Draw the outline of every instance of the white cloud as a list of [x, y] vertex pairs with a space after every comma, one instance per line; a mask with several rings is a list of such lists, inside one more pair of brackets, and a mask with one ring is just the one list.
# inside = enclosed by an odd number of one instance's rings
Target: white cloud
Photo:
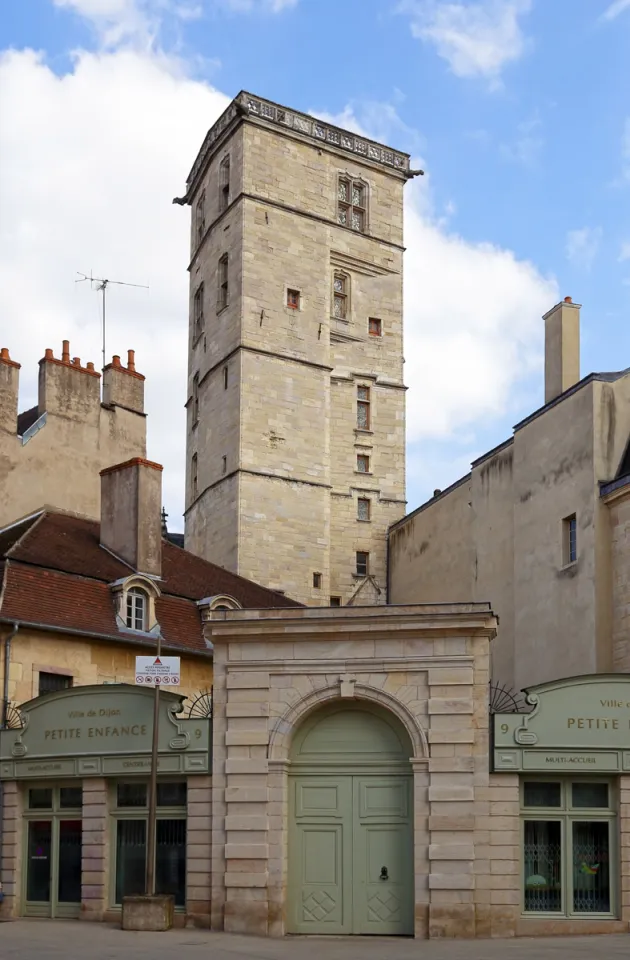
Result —
[[572, 230], [567, 233], [566, 246], [566, 253], [567, 259], [586, 270], [590, 270], [598, 253], [601, 242], [603, 232], [601, 227], [586, 227]]
[[446, 60], [455, 75], [463, 78], [480, 77], [488, 79], [494, 87], [499, 84], [501, 72], [507, 64], [517, 60], [524, 54], [527, 44], [519, 19], [531, 10], [531, 0], [477, 0], [473, 2], [441, 2], [437, 0], [403, 0], [398, 9], [411, 15], [411, 31], [415, 37], [434, 45], [439, 56]]
[[630, 0], [614, 0], [602, 15], [602, 19], [610, 21], [614, 19], [624, 12], [630, 9]]
[[[108, 355], [135, 348], [138, 368], [146, 377], [150, 458], [164, 463], [164, 499], [175, 529], [183, 508], [188, 280], [189, 211], [171, 204], [172, 197], [183, 193], [185, 178], [207, 130], [229, 101], [220, 91], [186, 76], [179, 62], [161, 54], [129, 49], [109, 52], [77, 54], [70, 73], [58, 77], [34, 51], [6, 52], [0, 59], [0, 155], [3, 161], [0, 182], [0, 312], [4, 345], [21, 364], [21, 410], [37, 401], [37, 362], [50, 345], [59, 356], [62, 338], [70, 338], [72, 354], [100, 365], [99, 296], [75, 281], [78, 271], [151, 286], [149, 291], [111, 287], [108, 296]], [[556, 286], [510, 252], [488, 245], [471, 244], [450, 231], [432, 211], [430, 181], [428, 177], [408, 185], [406, 231], [406, 349], [410, 440], [468, 435], [467, 447], [475, 448], [475, 427], [480, 421], [491, 422], [505, 409], [513, 387], [536, 365], [541, 315], [557, 298]], [[397, 112], [373, 105], [360, 120], [379, 119], [378, 134], [388, 141], [391, 130], [405, 133]], [[351, 108], [342, 116], [349, 127], [357, 121]]]
[[630, 259], [630, 241], [626, 241], [622, 243], [620, 253], [618, 259], [619, 262], [624, 262]]

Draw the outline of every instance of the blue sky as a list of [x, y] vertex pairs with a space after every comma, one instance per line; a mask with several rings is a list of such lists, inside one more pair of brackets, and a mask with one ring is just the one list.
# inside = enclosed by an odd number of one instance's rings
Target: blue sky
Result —
[[96, 295], [74, 285], [76, 270], [100, 271], [152, 287], [148, 295], [128, 291], [111, 297], [111, 350], [135, 346], [147, 382], [150, 456], [165, 463], [165, 499], [175, 528], [180, 527], [183, 502], [187, 214], [169, 203], [180, 192], [202, 136], [226, 103], [242, 87], [303, 110], [326, 115], [413, 154], [428, 175], [407, 188], [406, 377], [409, 388], [409, 509], [465, 472], [468, 462], [509, 435], [512, 424], [542, 402], [542, 313], [566, 294], [582, 304], [582, 371], [624, 368], [630, 360], [630, 0], [164, 0], [26, 0], [4, 6], [0, 30], [1, 173], [0, 294], [2, 342], [22, 364], [22, 407], [34, 401], [37, 358], [69, 334], [88, 359], [99, 360]]

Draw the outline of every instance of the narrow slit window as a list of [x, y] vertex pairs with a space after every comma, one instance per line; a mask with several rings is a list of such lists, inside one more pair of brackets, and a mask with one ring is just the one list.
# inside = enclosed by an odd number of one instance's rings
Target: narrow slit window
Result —
[[227, 471], [227, 456], [223, 454], [222, 461], [222, 471], [224, 475]]
[[349, 318], [349, 278], [343, 274], [335, 274], [333, 282], [333, 316], [338, 319], [345, 320]]
[[563, 519], [563, 564], [566, 565], [577, 561], [577, 519], [575, 514]]
[[364, 430], [369, 430], [371, 421], [370, 400], [370, 388], [366, 386], [357, 386], [357, 429]]
[[196, 225], [196, 234], [197, 244], [201, 241], [205, 233], [205, 206], [206, 198], [205, 189], [201, 193], [196, 205], [195, 215]]
[[217, 307], [220, 310], [227, 306], [229, 297], [228, 274], [228, 254], [226, 253], [220, 258], [218, 266], [218, 276]]
[[313, 572], [313, 588], [317, 589], [321, 589], [322, 585], [322, 574], [318, 572]]
[[195, 374], [193, 378], [192, 391], [192, 420], [193, 424], [197, 423], [199, 419], [199, 375]]
[[228, 378], [229, 380], [228, 366], [223, 367], [223, 386], [225, 390], [228, 388]]
[[230, 183], [230, 157], [226, 155], [221, 162], [220, 167], [220, 195], [219, 202], [220, 212], [226, 210], [229, 205]]
[[198, 458], [196, 453], [193, 453], [191, 460], [191, 488], [192, 498], [196, 499], [198, 492]]
[[200, 336], [204, 328], [204, 285], [202, 281], [199, 285], [195, 292], [193, 305], [194, 323], [194, 336], [195, 340]]

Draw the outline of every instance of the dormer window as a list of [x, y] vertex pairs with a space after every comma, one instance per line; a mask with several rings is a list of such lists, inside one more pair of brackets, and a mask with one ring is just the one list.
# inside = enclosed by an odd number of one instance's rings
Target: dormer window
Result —
[[134, 587], [127, 591], [126, 610], [126, 624], [128, 628], [144, 632], [147, 631], [148, 614], [148, 597], [145, 591], [137, 587]]

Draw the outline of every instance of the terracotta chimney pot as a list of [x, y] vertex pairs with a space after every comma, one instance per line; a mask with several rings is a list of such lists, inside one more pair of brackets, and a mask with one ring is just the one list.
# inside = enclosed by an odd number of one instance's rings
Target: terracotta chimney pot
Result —
[[69, 340], [63, 340], [62, 347], [62, 362], [66, 363], [70, 363]]
[[129, 348], [128, 353], [128, 360], [127, 369], [130, 371], [135, 372], [135, 351]]

